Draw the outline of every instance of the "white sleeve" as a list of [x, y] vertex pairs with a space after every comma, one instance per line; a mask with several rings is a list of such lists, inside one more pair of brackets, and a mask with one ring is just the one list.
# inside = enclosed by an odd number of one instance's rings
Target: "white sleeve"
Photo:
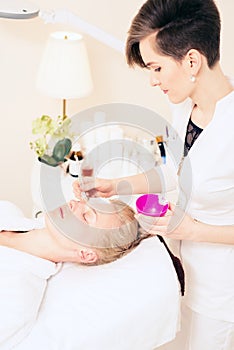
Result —
[[5, 247], [0, 247], [0, 350], [9, 350], [19, 343], [30, 331], [36, 319], [38, 312], [47, 284], [47, 279], [58, 271], [59, 266], [51, 262], [17, 250]]
[[173, 156], [165, 146], [166, 156], [166, 163], [158, 166], [156, 168], [160, 177], [160, 179], [162, 186], [162, 192], [167, 192], [175, 190], [177, 190], [178, 186], [177, 167], [176, 161]]
[[179, 104], [169, 104], [172, 111], [173, 119], [173, 123], [169, 126], [166, 147], [166, 164], [160, 165], [159, 171], [161, 172], [163, 188], [166, 192], [177, 189], [178, 191], [178, 177], [177, 173], [179, 165], [183, 156], [184, 148], [184, 140], [187, 124], [187, 119], [192, 106], [192, 102], [190, 99], [186, 99], [185, 101]]

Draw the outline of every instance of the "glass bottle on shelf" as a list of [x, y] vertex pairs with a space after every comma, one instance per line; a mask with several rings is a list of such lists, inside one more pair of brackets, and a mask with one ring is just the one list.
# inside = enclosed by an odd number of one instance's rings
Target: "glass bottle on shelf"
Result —
[[73, 177], [77, 177], [79, 176], [81, 163], [82, 162], [84, 157], [81, 149], [80, 144], [75, 144], [72, 148], [70, 156], [68, 162], [69, 160], [68, 170], [69, 174]]
[[166, 162], [166, 154], [163, 138], [163, 136], [159, 135], [161, 136], [156, 136], [156, 141], [158, 145], [160, 152], [162, 160], [162, 163], [165, 164]]

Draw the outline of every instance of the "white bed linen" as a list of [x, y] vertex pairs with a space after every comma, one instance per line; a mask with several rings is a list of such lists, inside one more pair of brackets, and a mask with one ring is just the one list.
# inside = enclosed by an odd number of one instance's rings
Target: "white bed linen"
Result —
[[156, 237], [143, 242], [140, 246], [127, 256], [110, 264], [94, 267], [84, 267], [73, 264], [64, 264], [62, 270], [50, 279], [45, 297], [36, 324], [28, 337], [14, 349], [21, 350], [80, 350], [150, 350], [174, 338], [177, 330], [179, 313], [180, 296], [177, 277], [168, 254]]
[[22, 339], [30, 333], [31, 329], [35, 322], [37, 317], [39, 308], [44, 294], [47, 283], [47, 279], [52, 275], [57, 272], [59, 266], [46, 260], [9, 248], [0, 246], [0, 350], [8, 350], [14, 348], [14, 345], [20, 343]]

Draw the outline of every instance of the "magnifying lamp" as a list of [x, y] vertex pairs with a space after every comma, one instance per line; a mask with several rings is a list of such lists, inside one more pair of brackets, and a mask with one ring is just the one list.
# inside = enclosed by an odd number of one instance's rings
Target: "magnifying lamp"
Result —
[[34, 4], [30, 1], [25, 0], [21, 1], [17, 0], [0, 0], [0, 17], [12, 19], [27, 19], [37, 17], [39, 14], [39, 8]]
[[108, 46], [121, 53], [124, 54], [125, 48], [125, 43], [110, 34], [86, 21], [80, 18], [75, 14], [69, 11], [64, 9], [60, 10], [54, 10], [44, 11], [39, 9], [33, 2], [26, 0], [0, 0], [0, 17], [11, 19], [28, 19], [33, 18], [39, 16], [45, 23], [49, 23], [56, 24], [54, 23], [66, 24], [70, 25], [89, 35]]

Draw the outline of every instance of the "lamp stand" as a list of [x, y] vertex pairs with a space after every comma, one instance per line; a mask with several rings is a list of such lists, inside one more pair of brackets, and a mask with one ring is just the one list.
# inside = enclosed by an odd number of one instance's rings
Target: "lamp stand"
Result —
[[63, 115], [63, 119], [64, 121], [67, 117], [66, 112], [66, 99], [63, 99], [63, 113], [62, 117]]

